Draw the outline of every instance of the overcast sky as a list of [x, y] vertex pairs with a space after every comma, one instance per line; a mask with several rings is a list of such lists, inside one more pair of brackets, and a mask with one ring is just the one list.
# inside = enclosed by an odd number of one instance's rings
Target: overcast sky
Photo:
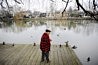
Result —
[[[61, 10], [61, 12], [64, 8], [66, 4], [67, 3], [62, 2], [62, 0], [53, 0], [54, 2], [49, 1], [51, 0], [22, 0], [23, 2], [23, 4], [18, 4], [19, 6], [25, 10], [28, 10], [35, 11], [35, 10], [44, 12], [52, 10], [51, 9], [51, 5], [53, 6], [54, 10]], [[90, 8], [88, 6], [89, 0], [85, 0], [79, 0], [81, 4], [87, 9]], [[67, 10], [70, 6], [71, 7], [74, 9], [78, 7], [77, 6], [75, 2], [75, 0], [69, 0], [73, 2], [70, 2], [67, 8]], [[15, 5], [17, 4], [13, 1], [15, 0], [8, 0], [10, 5]], [[92, 0], [90, 0], [91, 2], [92, 2]], [[83, 5], [82, 2], [82, 1], [83, 1]], [[17, 0], [19, 1], [21, 0]], [[65, 1], [66, 1], [67, 0], [65, 0]], [[54, 4], [52, 4], [52, 3], [53, 3]], [[91, 8], [92, 8], [92, 7], [91, 6]], [[92, 3], [91, 3], [91, 4], [92, 4]]]

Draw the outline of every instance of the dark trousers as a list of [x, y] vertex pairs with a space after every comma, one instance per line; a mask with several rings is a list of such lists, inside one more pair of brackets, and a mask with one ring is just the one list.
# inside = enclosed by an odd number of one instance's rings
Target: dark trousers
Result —
[[46, 56], [46, 60], [49, 60], [49, 51], [47, 52], [43, 52], [42, 50], [42, 59], [43, 61]]

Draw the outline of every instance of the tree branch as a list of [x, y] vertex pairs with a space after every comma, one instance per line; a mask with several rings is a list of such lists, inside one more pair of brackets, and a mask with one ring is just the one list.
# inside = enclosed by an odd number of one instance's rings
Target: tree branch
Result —
[[92, 9], [96, 10], [96, 6], [97, 6], [95, 2], [95, 0], [93, 0], [93, 6], [94, 8]]
[[[82, 10], [86, 13], [86, 15], [88, 14], [96, 20], [98, 20], [96, 19], [95, 14], [89, 11], [86, 10], [79, 2], [79, 0], [76, 0], [76, 2], [78, 6], [78, 8], [81, 7]], [[79, 10], [79, 9], [78, 10]]]
[[5, 0], [8, 8], [9, 8], [9, 5], [7, 0]]
[[19, 1], [15, 0], [14, 0], [16, 3], [21, 4]]
[[0, 4], [2, 8], [6, 8], [3, 6], [3, 1], [5, 0], [2, 0]]
[[22, 4], [25, 4], [21, 1], [23, 0], [20, 0]]
[[64, 0], [61, 0], [66, 3], [68, 3]]
[[49, 1], [53, 2], [55, 1], [51, 0]]
[[69, 0], [67, 0], [67, 2], [63, 0], [62, 1], [66, 3], [66, 5], [62, 13], [62, 18], [64, 13], [65, 12], [69, 2]]

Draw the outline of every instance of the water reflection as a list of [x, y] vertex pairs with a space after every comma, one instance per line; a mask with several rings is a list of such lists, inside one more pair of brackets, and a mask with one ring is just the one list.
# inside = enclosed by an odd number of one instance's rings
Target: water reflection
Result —
[[43, 20], [45, 21], [41, 20], [35, 21], [37, 20], [33, 21], [26, 21], [18, 20], [18, 21], [10, 23], [6, 23], [0, 24], [0, 28], [3, 29], [5, 29], [10, 32], [9, 30], [13, 30], [13, 32], [16, 31], [16, 28], [18, 32], [21, 32], [28, 28], [29, 28], [33, 26], [37, 27], [38, 26], [43, 26], [44, 25], [48, 27], [46, 28], [51, 27], [51, 28], [55, 27], [53, 28], [58, 27], [61, 29], [65, 28], [64, 27], [68, 29], [68, 30], [72, 30], [77, 33], [81, 33], [82, 32], [87, 34], [85, 35], [88, 35], [94, 32], [95, 31], [97, 31], [94, 29], [98, 29], [97, 27], [95, 27], [97, 23], [94, 23], [94, 20], [93, 22], [88, 20], [89, 21], [85, 20], [87, 21], [83, 20], [64, 20], [54, 21], [56, 20], [52, 21], [49, 21], [45, 20], [47, 21]]
[[[52, 30], [50, 37], [51, 37], [53, 41], [50, 43], [55, 44], [65, 44], [66, 41], [69, 41], [70, 45], [73, 46], [75, 45], [77, 48], [76, 50], [75, 48], [75, 51], [78, 56], [83, 64], [84, 65], [98, 65], [97, 59], [98, 61], [98, 55], [95, 53], [98, 53], [98, 51], [96, 50], [98, 46], [98, 39], [97, 41], [98, 37], [98, 23], [95, 22], [97, 21], [83, 20], [57, 20], [59, 21], [55, 20], [36, 20], [32, 21], [32, 20], [30, 21], [16, 21], [11, 23], [10, 25], [6, 23], [0, 24], [0, 42], [2, 43], [4, 41], [7, 43], [19, 43], [17, 44], [21, 43], [28, 44], [34, 43], [34, 42], [39, 44], [40, 42], [40, 38], [43, 33], [44, 32], [46, 28], [48, 28]], [[87, 62], [87, 58], [90, 57], [91, 59], [91, 61], [89, 62]]]
[[36, 27], [35, 28], [42, 26], [45, 26], [46, 28], [50, 28], [53, 30], [51, 31], [56, 31], [58, 29], [61, 31], [65, 30], [69, 31], [73, 31], [77, 34], [81, 33], [82, 34], [88, 36], [93, 33], [98, 33], [97, 29], [98, 31], [98, 27], [97, 24], [98, 26], [97, 22], [96, 24], [95, 21], [83, 20], [62, 20], [54, 21], [56, 20], [52, 21], [48, 21], [46, 20], [42, 21], [44, 20], [27, 21], [18, 20], [18, 21], [10, 23], [11, 24], [6, 23], [0, 24], [0, 29], [4, 32], [12, 32], [17, 33], [22, 32], [30, 28]]

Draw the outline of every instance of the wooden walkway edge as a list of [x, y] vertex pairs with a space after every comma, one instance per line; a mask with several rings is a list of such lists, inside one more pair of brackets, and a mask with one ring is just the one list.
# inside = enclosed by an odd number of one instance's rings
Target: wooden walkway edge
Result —
[[63, 45], [60, 47], [57, 45], [52, 45], [51, 48], [50, 55], [49, 57], [51, 62], [49, 63], [45, 62], [47, 61], [41, 62], [40, 63], [41, 59], [41, 53], [40, 46], [38, 45], [34, 46], [31, 44], [17, 44], [14, 46], [10, 45], [12, 44], [6, 45], [4, 45], [0, 44], [0, 65], [82, 65], [82, 64], [79, 60], [75, 53], [70, 47], [65, 47], [67, 46]]

